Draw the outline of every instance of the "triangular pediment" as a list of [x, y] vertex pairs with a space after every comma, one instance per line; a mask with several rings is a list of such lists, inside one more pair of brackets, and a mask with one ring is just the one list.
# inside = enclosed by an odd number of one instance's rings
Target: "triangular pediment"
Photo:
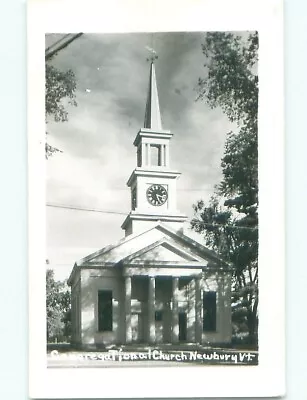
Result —
[[165, 262], [201, 264], [205, 266], [209, 263], [224, 268], [229, 266], [215, 253], [181, 233], [173, 230], [166, 225], [159, 223], [155, 227], [143, 232], [127, 236], [114, 245], [108, 246], [84, 258], [76, 264], [80, 266], [114, 266], [120, 263], [139, 263], [143, 261], [162, 263]]
[[122, 262], [125, 263], [153, 262], [172, 262], [176, 263], [185, 262], [197, 262], [201, 261], [199, 258], [183, 249], [179, 246], [167, 240], [161, 240], [156, 242], [125, 258]]

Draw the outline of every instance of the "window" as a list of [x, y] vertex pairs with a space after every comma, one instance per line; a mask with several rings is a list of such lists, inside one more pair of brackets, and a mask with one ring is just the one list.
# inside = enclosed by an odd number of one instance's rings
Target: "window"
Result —
[[103, 290], [98, 292], [98, 330], [101, 331], [112, 331], [113, 329], [113, 321], [112, 298], [112, 291], [108, 290]]
[[155, 321], [162, 321], [162, 311], [155, 311]]
[[151, 158], [151, 165], [154, 166], [160, 166], [162, 165], [161, 154], [161, 145], [152, 145], [150, 146]]
[[203, 292], [203, 331], [205, 332], [216, 331], [216, 292], [212, 291], [208, 291], [210, 292]]

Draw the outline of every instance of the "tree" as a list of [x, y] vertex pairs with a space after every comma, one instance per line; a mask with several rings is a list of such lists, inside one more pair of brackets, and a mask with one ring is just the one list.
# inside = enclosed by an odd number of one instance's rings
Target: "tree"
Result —
[[47, 341], [52, 342], [67, 341], [71, 333], [71, 319], [70, 292], [65, 283], [54, 279], [54, 271], [50, 269], [47, 269], [46, 274], [46, 300], [47, 322]]
[[235, 122], [237, 126], [237, 131], [228, 133], [226, 140], [224, 156], [221, 163], [223, 175], [222, 181], [217, 185], [215, 194], [206, 206], [202, 200], [193, 206], [195, 215], [191, 223], [192, 228], [196, 231], [204, 234], [207, 245], [220, 252], [222, 256], [234, 264], [233, 285], [233, 321], [236, 330], [248, 330], [250, 342], [256, 343], [257, 339], [258, 323], [258, 148], [257, 127], [258, 105], [258, 77], [256, 71], [257, 63], [258, 33], [250, 33], [247, 38], [230, 33], [220, 32], [207, 33], [202, 49], [206, 59], [205, 67], [207, 74], [204, 78], [200, 78], [198, 84], [199, 93], [198, 100], [205, 100], [211, 108], [220, 107], [227, 116], [231, 122]]
[[[56, 122], [64, 122], [68, 120], [68, 113], [63, 104], [65, 100], [71, 105], [76, 106], [77, 104], [75, 99], [76, 81], [75, 76], [72, 70], [62, 71], [58, 69], [46, 62], [45, 67], [45, 107], [46, 123], [51, 116]], [[55, 153], [61, 151], [46, 142], [45, 149], [46, 159]], [[47, 131], [45, 135], [49, 135]]]

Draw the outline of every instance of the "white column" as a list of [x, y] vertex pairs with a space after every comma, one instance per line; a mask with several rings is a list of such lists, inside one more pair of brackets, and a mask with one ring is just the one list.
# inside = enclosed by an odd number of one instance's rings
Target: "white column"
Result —
[[147, 165], [150, 166], [151, 164], [151, 150], [149, 142], [147, 145]]
[[199, 277], [195, 278], [195, 340], [198, 344], [202, 342], [202, 301], [201, 284], [201, 279], [202, 278]]
[[142, 165], [144, 166], [148, 164], [148, 160], [147, 162], [148, 156], [147, 143], [143, 143], [143, 154], [144, 158], [143, 159], [143, 163]]
[[145, 164], [146, 166], [146, 145], [147, 144], [143, 143], [141, 145], [142, 148], [141, 153], [142, 154], [141, 159], [142, 159], [141, 162], [141, 166], [142, 168]]
[[189, 284], [189, 293], [188, 297], [189, 299], [188, 303], [187, 324], [187, 338], [188, 342], [192, 343], [195, 342], [195, 302], [194, 295], [195, 291], [194, 282], [193, 279]]
[[178, 298], [179, 282], [179, 278], [177, 277], [173, 277], [172, 280], [172, 343], [174, 343], [178, 342], [179, 338], [179, 324], [178, 305]]
[[149, 277], [148, 298], [148, 340], [151, 344], [155, 342], [155, 278], [153, 277]]
[[125, 277], [125, 326], [126, 332], [125, 336], [126, 340], [126, 343], [130, 343], [132, 339], [131, 318], [131, 278], [132, 277], [129, 276]]
[[76, 301], [74, 292], [72, 292], [71, 299], [71, 332], [72, 342], [75, 343], [76, 331], [76, 309], [75, 304], [76, 306]]
[[77, 291], [76, 297], [77, 301], [77, 342], [80, 343], [81, 341], [81, 314], [80, 299], [81, 293], [79, 288]]
[[169, 156], [169, 147], [167, 144], [165, 147], [165, 164], [168, 168], [170, 163]]
[[165, 166], [165, 145], [161, 145], [161, 166]]

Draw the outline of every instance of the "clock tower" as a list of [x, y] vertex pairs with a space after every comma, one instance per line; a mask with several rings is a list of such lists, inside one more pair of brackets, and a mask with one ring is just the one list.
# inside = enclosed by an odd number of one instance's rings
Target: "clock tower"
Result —
[[177, 231], [181, 229], [187, 217], [177, 210], [176, 197], [176, 184], [179, 177], [180, 173], [170, 168], [170, 141], [173, 135], [170, 131], [162, 128], [162, 124], [159, 103], [154, 61], [152, 58], [150, 68], [150, 72], [147, 101], [146, 105], [145, 114], [144, 127], [139, 130], [133, 143], [137, 150], [137, 165], [128, 180], [127, 185], [131, 191], [131, 210], [122, 225], [126, 236], [148, 229], [159, 221], [166, 223]]

